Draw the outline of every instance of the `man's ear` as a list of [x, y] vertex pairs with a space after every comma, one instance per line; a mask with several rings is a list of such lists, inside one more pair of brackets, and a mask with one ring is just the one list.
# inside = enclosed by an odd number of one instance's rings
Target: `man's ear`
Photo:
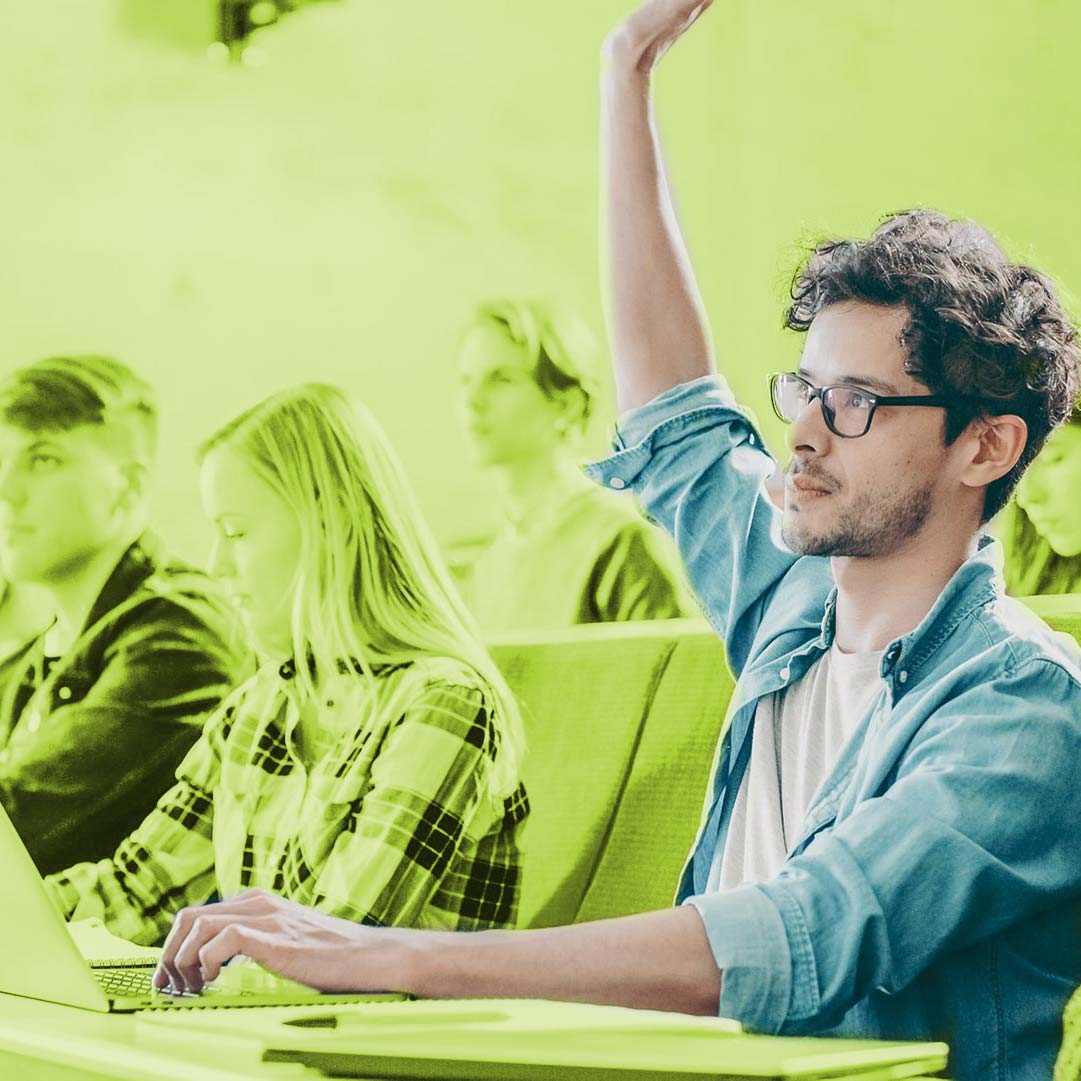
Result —
[[970, 457], [963, 470], [961, 477], [962, 483], [972, 487], [983, 487], [1006, 475], [1014, 466], [1025, 449], [1028, 436], [1027, 424], [1020, 416], [1010, 414], [985, 417], [974, 420], [963, 437]]
[[117, 509], [126, 515], [138, 509], [144, 504], [148, 496], [151, 478], [149, 466], [139, 461], [128, 461], [117, 467], [124, 482], [117, 503]]

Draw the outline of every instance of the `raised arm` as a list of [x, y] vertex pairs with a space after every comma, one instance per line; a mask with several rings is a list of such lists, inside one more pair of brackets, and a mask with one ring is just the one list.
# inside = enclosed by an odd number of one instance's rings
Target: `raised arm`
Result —
[[602, 86], [610, 332], [619, 407], [623, 411], [644, 404], [668, 388], [712, 372], [714, 365], [705, 313], [675, 215], [653, 117], [650, 79], [659, 60], [708, 7], [713, 0], [649, 0], [611, 33], [605, 43], [606, 63]]

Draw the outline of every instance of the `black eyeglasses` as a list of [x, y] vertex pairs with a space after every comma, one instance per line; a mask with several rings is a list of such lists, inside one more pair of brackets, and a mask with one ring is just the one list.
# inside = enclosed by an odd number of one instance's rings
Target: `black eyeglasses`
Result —
[[840, 384], [816, 387], [796, 373], [777, 373], [770, 377], [771, 402], [776, 415], [786, 423], [794, 422], [815, 397], [820, 400], [824, 420], [830, 431], [842, 438], [858, 438], [868, 431], [877, 406], [907, 406], [946, 407], [951, 400], [937, 395], [905, 396], [882, 396], [850, 384]]

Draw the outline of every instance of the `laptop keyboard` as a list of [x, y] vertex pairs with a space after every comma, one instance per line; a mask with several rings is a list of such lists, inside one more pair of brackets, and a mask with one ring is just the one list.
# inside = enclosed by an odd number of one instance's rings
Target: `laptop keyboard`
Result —
[[91, 966], [92, 974], [110, 998], [151, 998], [155, 1006], [165, 1006], [175, 1002], [197, 997], [211, 1000], [221, 995], [231, 1000], [238, 999], [237, 1005], [243, 1004], [243, 1000], [256, 995], [256, 990], [242, 987], [218, 988], [208, 987], [200, 997], [189, 993], [175, 994], [155, 989], [152, 984], [152, 976], [155, 966], [129, 965], [99, 962]]
[[146, 997], [152, 993], [151, 979], [154, 968], [149, 966], [113, 968], [95, 968], [92, 973], [109, 997]]

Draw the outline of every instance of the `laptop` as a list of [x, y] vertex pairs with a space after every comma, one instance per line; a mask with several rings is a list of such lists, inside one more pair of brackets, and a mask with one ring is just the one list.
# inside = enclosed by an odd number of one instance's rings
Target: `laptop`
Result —
[[87, 961], [63, 919], [53, 906], [36, 867], [4, 809], [0, 805], [0, 871], [2, 875], [0, 919], [0, 992], [103, 1012], [262, 1006], [334, 1005], [342, 1003], [400, 1001], [410, 997], [400, 993], [326, 994], [274, 975], [248, 961], [228, 966], [216, 982], [200, 995], [176, 995], [153, 989], [151, 981], [159, 953], [132, 946], [132, 956]]

